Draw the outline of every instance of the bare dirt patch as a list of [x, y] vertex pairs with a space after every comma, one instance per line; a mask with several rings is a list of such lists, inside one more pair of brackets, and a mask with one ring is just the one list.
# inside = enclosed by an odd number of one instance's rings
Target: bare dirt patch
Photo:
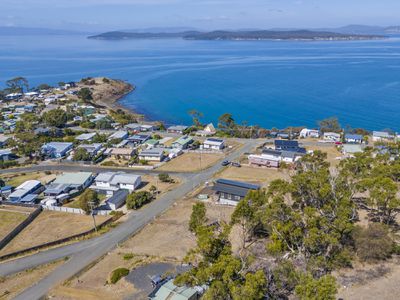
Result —
[[377, 299], [386, 300], [391, 300], [398, 299], [398, 289], [400, 282], [400, 271], [399, 258], [393, 259], [386, 262], [374, 265], [363, 265], [355, 267], [353, 270], [346, 270], [346, 272], [338, 275], [338, 280], [341, 285], [338, 295], [338, 298], [357, 300], [373, 300]]
[[186, 153], [174, 159], [160, 167], [159, 170], [163, 171], [180, 172], [192, 172], [197, 171], [208, 168], [216, 163], [224, 157], [224, 154], [197, 153], [189, 152], [191, 153]]
[[[91, 216], [81, 215], [76, 214], [47, 211], [43, 211], [39, 216], [5, 247], [0, 253], [3, 254], [11, 253], [16, 251], [64, 238], [87, 231], [93, 227], [93, 221]], [[96, 220], [99, 224], [110, 217], [96, 216]]]

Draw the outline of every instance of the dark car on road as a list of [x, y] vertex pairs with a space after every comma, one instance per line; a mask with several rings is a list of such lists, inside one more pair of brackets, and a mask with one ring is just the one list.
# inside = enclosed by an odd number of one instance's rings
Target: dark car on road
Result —
[[225, 160], [220, 164], [223, 166], [227, 166], [231, 163], [229, 161]]

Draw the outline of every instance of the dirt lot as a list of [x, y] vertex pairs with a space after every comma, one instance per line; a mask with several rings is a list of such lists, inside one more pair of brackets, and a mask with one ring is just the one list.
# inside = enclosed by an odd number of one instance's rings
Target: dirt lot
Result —
[[12, 299], [24, 290], [28, 288], [37, 282], [45, 277], [55, 269], [64, 263], [64, 261], [59, 261], [45, 265], [16, 274], [2, 278], [0, 280], [0, 299], [5, 300]]
[[358, 266], [351, 270], [346, 270], [344, 283], [343, 281], [337, 297], [339, 298], [357, 300], [373, 300], [377, 299], [384, 300], [392, 300], [399, 299], [400, 270], [399, 259], [393, 259], [386, 262], [373, 265]]
[[[195, 202], [194, 199], [180, 200], [169, 210], [153, 222], [147, 225], [143, 230], [123, 244], [117, 249], [111, 252], [98, 263], [79, 277], [64, 285], [57, 288], [49, 294], [56, 297], [56, 299], [120, 299], [129, 298], [136, 299], [134, 296], [136, 291], [134, 286], [123, 279], [115, 285], [108, 285], [106, 282], [111, 272], [118, 267], [125, 267], [131, 269], [153, 262], [168, 262], [177, 263], [184, 257], [189, 249], [195, 246], [195, 238], [188, 230], [188, 223], [192, 207]], [[207, 204], [207, 215], [210, 221], [221, 219], [228, 220], [234, 208]], [[125, 260], [123, 254], [133, 254], [133, 257]]]
[[8, 208], [0, 207], [0, 240], [6, 236], [9, 233], [29, 215], [29, 212], [27, 213], [18, 212], [10, 210], [9, 212]]
[[306, 146], [306, 149], [309, 150], [319, 150], [323, 152], [327, 153], [327, 161], [331, 163], [332, 166], [336, 166], [339, 164], [340, 160], [336, 158], [343, 156], [342, 155], [338, 150], [336, 146], [332, 144], [315, 144], [317, 145], [310, 146]]
[[197, 171], [208, 168], [213, 165], [225, 156], [222, 154], [209, 154], [189, 153], [185, 153], [174, 159], [160, 167], [159, 170], [164, 171], [187, 172], [192, 172]]
[[251, 183], [260, 184], [264, 187], [267, 187], [270, 182], [276, 179], [289, 179], [289, 171], [285, 170], [268, 168], [263, 168], [248, 166], [244, 166], [238, 168], [230, 166], [224, 169], [223, 171], [216, 174], [214, 178], [222, 178], [226, 179], [242, 181]]
[[[76, 214], [47, 211], [43, 211], [39, 216], [3, 249], [0, 252], [2, 254], [10, 253], [37, 245], [67, 237], [83, 232], [92, 228], [93, 226], [93, 221], [91, 216], [81, 215]], [[106, 220], [109, 217], [97, 216], [96, 220], [98, 224]]]
[[52, 180], [56, 177], [55, 173], [53, 174], [46, 174], [43, 172], [33, 172], [29, 173], [15, 174], [4, 176], [2, 176], [2, 179], [5, 180], [6, 184], [8, 185], [15, 186], [15, 187], [19, 185], [28, 180], [38, 180], [42, 182], [42, 184], [45, 184]]

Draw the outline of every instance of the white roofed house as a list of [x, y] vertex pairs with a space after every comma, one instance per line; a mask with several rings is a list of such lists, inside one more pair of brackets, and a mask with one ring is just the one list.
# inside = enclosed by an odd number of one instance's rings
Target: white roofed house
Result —
[[75, 136], [75, 140], [79, 141], [83, 141], [87, 142], [92, 140], [96, 135], [96, 133], [85, 133], [80, 135], [76, 137]]
[[225, 142], [223, 139], [209, 138], [205, 140], [203, 144], [203, 149], [220, 150], [224, 149], [225, 147]]
[[323, 135], [323, 139], [324, 141], [333, 142], [340, 142], [341, 140], [341, 134], [333, 132], [325, 132]]
[[375, 142], [386, 142], [391, 141], [395, 139], [395, 135], [393, 135], [387, 132], [381, 131], [373, 131], [372, 140]]
[[201, 136], [210, 136], [215, 134], [216, 132], [216, 130], [213, 124], [211, 123], [206, 126], [205, 126], [203, 130], [198, 130], [196, 133], [196, 135]]
[[[36, 180], [28, 180], [23, 183], [16, 188], [14, 192], [10, 194], [8, 200], [11, 202], [32, 202], [36, 199], [38, 194], [43, 191], [43, 186], [40, 181]], [[29, 196], [29, 195], [33, 195], [34, 196]]]
[[124, 189], [132, 192], [138, 188], [142, 184], [141, 176], [133, 174], [130, 174], [122, 172], [102, 172], [104, 173], [99, 173], [97, 177], [95, 178], [94, 183], [90, 188], [98, 191], [102, 191], [108, 194], [112, 194], [120, 189]]
[[168, 134], [169, 133], [184, 134], [182, 133], [189, 127], [187, 126], [181, 125], [178, 125], [174, 126], [170, 126], [167, 130]]
[[129, 135], [127, 131], [118, 131], [114, 132], [111, 136], [109, 136], [108, 140], [112, 140], [119, 139], [123, 140], [127, 138], [128, 138]]
[[299, 135], [301, 139], [302, 138], [305, 138], [310, 137], [315, 138], [319, 138], [320, 134], [319, 130], [311, 129], [309, 129], [305, 128], [301, 130]]

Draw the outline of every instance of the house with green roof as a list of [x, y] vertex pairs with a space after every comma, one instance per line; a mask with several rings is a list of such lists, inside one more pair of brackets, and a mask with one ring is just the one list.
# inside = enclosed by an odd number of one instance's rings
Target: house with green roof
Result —
[[178, 287], [173, 283], [174, 279], [171, 279], [166, 282], [160, 286], [155, 289], [148, 297], [149, 300], [194, 300], [199, 299], [199, 295], [198, 291], [194, 288], [186, 286]]
[[172, 147], [175, 148], [183, 149], [187, 149], [190, 144], [194, 141], [192, 137], [188, 136], [183, 136], [181, 137], [172, 143]]

